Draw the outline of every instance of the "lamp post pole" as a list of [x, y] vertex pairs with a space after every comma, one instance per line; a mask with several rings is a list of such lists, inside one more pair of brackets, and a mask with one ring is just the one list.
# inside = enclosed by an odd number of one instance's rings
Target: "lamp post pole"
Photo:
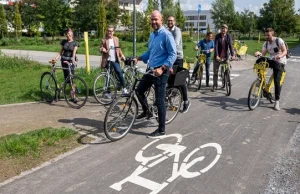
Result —
[[136, 0], [133, 0], [133, 9], [134, 7], [133, 12], [134, 16], [133, 17], [133, 57], [136, 57]]

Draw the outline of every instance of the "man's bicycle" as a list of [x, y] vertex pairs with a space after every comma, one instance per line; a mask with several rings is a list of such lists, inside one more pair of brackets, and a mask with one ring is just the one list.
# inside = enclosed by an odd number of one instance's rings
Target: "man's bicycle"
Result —
[[[135, 121], [136, 117], [138, 113], [138, 104], [137, 100], [135, 96], [136, 95], [135, 90], [138, 82], [147, 80], [141, 79], [137, 76], [138, 72], [137, 68], [134, 69], [135, 75], [134, 75], [135, 79], [129, 94], [122, 95], [113, 102], [106, 113], [104, 121], [104, 130], [106, 137], [112, 141], [118, 140], [124, 137], [129, 131], [132, 127]], [[167, 87], [166, 92], [165, 102], [166, 110], [166, 125], [172, 122], [178, 114], [180, 107], [182, 103], [182, 94], [179, 87], [171, 86], [172, 87]], [[147, 105], [148, 112], [152, 113], [152, 115], [158, 122], [158, 110], [155, 103]], [[145, 74], [150, 76], [156, 79], [160, 79], [152, 74], [153, 70], [151, 70], [145, 73]]]
[[226, 94], [228, 97], [231, 93], [231, 87], [230, 70], [230, 66], [231, 68], [230, 64], [229, 64], [227, 59], [221, 59], [220, 62], [220, 71], [219, 76], [221, 80], [222, 84], [222, 88], [226, 88]]
[[[272, 60], [272, 58], [260, 56], [263, 60], [261, 62], [254, 64], [254, 65], [253, 69], [255, 74], [257, 74], [257, 78], [252, 84], [249, 91], [248, 98], [248, 106], [250, 110], [254, 110], [259, 104], [261, 98], [263, 97], [267, 98], [270, 102], [270, 103], [274, 103], [275, 101], [274, 77], [273, 73], [267, 80], [267, 75], [269, 67], [269, 65], [268, 60]], [[286, 75], [286, 71], [284, 70], [280, 81], [280, 85], [282, 85], [284, 81]]]
[[[94, 96], [97, 101], [98, 102], [104, 105], [107, 105], [112, 103], [117, 96], [118, 92], [122, 89], [119, 78], [118, 77], [116, 73], [113, 69], [113, 65], [111, 59], [110, 61], [111, 57], [110, 54], [106, 65], [107, 66], [106, 71], [99, 74], [95, 79], [93, 85], [93, 92]], [[123, 71], [123, 74], [125, 81], [126, 86], [129, 90], [132, 84], [132, 74], [133, 70], [132, 66], [125, 68], [125, 71]], [[107, 50], [109, 54], [110, 49], [116, 49], [121, 47], [111, 47]]]
[[201, 88], [203, 77], [203, 73], [206, 61], [206, 57], [208, 57], [203, 53], [206, 53], [210, 51], [208, 50], [201, 50], [199, 55], [197, 56], [196, 57], [195, 63], [199, 63], [199, 67], [197, 71], [194, 79], [192, 83], [195, 84], [196, 80], [198, 83], [197, 90], [200, 90]]
[[[44, 100], [49, 103], [53, 103], [53, 100], [58, 101], [60, 94], [61, 90], [63, 92], [64, 96], [66, 102], [70, 107], [79, 109], [80, 108], [85, 105], [86, 102], [88, 98], [88, 87], [85, 81], [80, 77], [76, 75], [73, 75], [72, 71], [71, 70], [76, 67], [75, 66], [74, 64], [67, 62], [69, 61], [64, 61], [64, 63], [68, 64], [68, 68], [61, 67], [57, 67], [56, 65], [56, 61], [52, 60], [48, 62], [52, 64], [52, 71], [50, 72], [44, 72], [41, 77], [40, 84], [41, 95]], [[63, 83], [59, 84], [58, 85], [58, 81], [56, 73], [56, 69], [68, 69], [70, 73]]]

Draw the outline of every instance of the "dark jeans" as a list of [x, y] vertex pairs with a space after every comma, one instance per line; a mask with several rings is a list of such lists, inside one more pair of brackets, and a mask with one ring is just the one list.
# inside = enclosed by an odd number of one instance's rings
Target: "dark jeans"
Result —
[[154, 83], [155, 93], [155, 103], [157, 107], [158, 111], [159, 128], [158, 128], [160, 132], [165, 132], [166, 109], [165, 104], [165, 100], [166, 86], [169, 75], [168, 71], [164, 73], [158, 78], [156, 78], [150, 75], [145, 75], [141, 78], [146, 81], [140, 81], [137, 87], [136, 92], [139, 101], [145, 114], [147, 111], [148, 104], [147, 99], [145, 95], [145, 93]]
[[[179, 86], [182, 91], [183, 95], [183, 99], [184, 101], [188, 101], [187, 92], [187, 87], [186, 82], [184, 85], [180, 86]], [[173, 65], [174, 66], [178, 66], [183, 67], [183, 59], [177, 59]], [[175, 71], [174, 73], [176, 73]]]
[[[112, 67], [113, 65], [114, 70], [118, 77], [120, 81], [121, 86], [124, 88], [126, 87], [125, 82], [121, 68], [119, 64], [120, 63], [115, 62], [111, 62]], [[106, 68], [107, 70], [108, 66], [107, 64], [105, 68]]]
[[[207, 84], [209, 83], [210, 69], [211, 58], [209, 56], [208, 58], [207, 56], [205, 65], [206, 75], [206, 84]], [[200, 65], [198, 61], [193, 71], [193, 74], [191, 75], [195, 76], [197, 72]]]
[[275, 99], [278, 100], [280, 99], [281, 87], [280, 82], [282, 75], [282, 74], [284, 70], [284, 65], [278, 62], [273, 62], [275, 61], [271, 60], [269, 62], [269, 67], [273, 68], [274, 81], [275, 91]]
[[[67, 68], [68, 69], [63, 69], [63, 70], [64, 75], [65, 81], [70, 73], [68, 68], [69, 66], [69, 65], [65, 63], [64, 64], [62, 60], [61, 63], [61, 64], [63, 68]], [[75, 73], [75, 66], [73, 63], [71, 66], [71, 71], [74, 76]], [[73, 61], [68, 61], [69, 63]], [[66, 61], [65, 59], [64, 61]]]

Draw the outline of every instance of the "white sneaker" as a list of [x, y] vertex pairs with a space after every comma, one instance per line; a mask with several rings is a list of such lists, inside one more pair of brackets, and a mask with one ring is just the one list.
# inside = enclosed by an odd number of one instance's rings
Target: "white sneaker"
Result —
[[122, 93], [124, 94], [128, 94], [128, 90], [125, 88], [123, 88]]
[[278, 111], [280, 110], [279, 101], [277, 99], [275, 102], [274, 109]]

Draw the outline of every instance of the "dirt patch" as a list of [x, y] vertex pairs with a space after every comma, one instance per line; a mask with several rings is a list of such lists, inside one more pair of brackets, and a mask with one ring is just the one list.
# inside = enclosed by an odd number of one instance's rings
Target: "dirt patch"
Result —
[[[49, 147], [42, 147], [40, 151], [40, 155], [38, 156], [31, 155], [15, 158], [17, 157], [5, 158], [0, 159], [0, 182], [2, 182], [8, 179], [18, 175], [23, 172], [31, 169], [37, 167], [43, 163], [57, 157], [59, 155], [74, 149], [80, 146], [82, 146], [82, 144], [91, 142], [93, 139], [87, 136], [82, 137], [80, 134], [76, 134], [78, 135], [75, 135], [71, 138], [62, 140], [56, 143], [55, 146]], [[77, 141], [80, 137], [80, 143]]]

